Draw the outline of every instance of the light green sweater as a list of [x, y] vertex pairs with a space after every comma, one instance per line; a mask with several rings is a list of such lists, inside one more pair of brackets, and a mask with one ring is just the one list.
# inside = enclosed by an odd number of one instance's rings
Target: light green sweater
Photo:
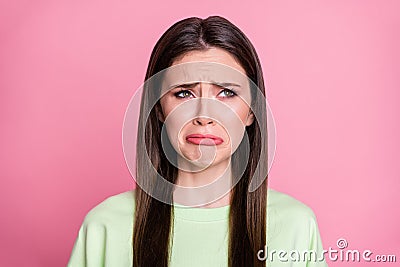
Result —
[[[132, 267], [132, 241], [134, 198], [134, 190], [110, 197], [92, 209], [86, 216], [76, 239], [68, 265], [72, 267], [96, 267], [100, 266], [119, 267]], [[267, 203], [267, 245], [263, 252], [258, 253], [261, 259], [266, 257], [267, 266], [320, 267], [327, 266], [325, 261], [318, 261], [322, 254], [322, 245], [315, 216], [311, 209], [297, 200], [285, 194], [269, 189]], [[174, 206], [174, 221], [173, 244], [171, 253], [170, 267], [186, 267], [227, 266], [228, 258], [228, 226], [229, 206], [214, 208], [191, 208]]]

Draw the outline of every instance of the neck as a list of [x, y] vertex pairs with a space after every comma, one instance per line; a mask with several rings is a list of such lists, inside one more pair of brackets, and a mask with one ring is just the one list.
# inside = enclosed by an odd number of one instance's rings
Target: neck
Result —
[[[174, 202], [187, 206], [193, 206], [205, 208], [212, 208], [225, 206], [230, 204], [230, 189], [232, 178], [230, 158], [226, 160], [214, 165], [213, 164], [202, 170], [194, 172], [189, 170], [185, 165], [185, 169], [179, 168], [176, 185], [174, 193]], [[178, 159], [178, 166], [182, 166]]]

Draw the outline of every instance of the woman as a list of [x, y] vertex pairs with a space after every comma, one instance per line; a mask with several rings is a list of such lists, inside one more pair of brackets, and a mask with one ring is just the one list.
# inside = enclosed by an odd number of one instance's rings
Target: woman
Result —
[[267, 261], [268, 266], [327, 266], [322, 257], [322, 246], [314, 214], [306, 205], [286, 195], [267, 188], [268, 155], [267, 142], [264, 137], [267, 132], [267, 121], [265, 99], [265, 90], [261, 66], [254, 47], [242, 32], [225, 18], [213, 16], [206, 19], [190, 18], [177, 22], [166, 31], [154, 47], [148, 67], [142, 95], [137, 138], [136, 189], [108, 198], [89, 212], [82, 225], [69, 262], [69, 266], [265, 266]]

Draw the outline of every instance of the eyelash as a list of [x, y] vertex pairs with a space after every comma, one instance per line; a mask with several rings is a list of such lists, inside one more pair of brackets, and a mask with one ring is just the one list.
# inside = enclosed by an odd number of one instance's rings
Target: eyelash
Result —
[[[237, 96], [237, 94], [234, 90], [226, 88], [222, 88], [224, 89], [219, 93], [226, 92], [227, 92], [231, 94], [230, 96], [225, 96], [222, 98], [231, 98]], [[189, 93], [193, 95], [190, 90], [185, 89], [181, 89], [181, 90], [175, 93], [174, 92], [174, 96], [181, 99], [185, 98], [187, 97], [183, 97], [179, 96], [180, 94], [185, 93]]]

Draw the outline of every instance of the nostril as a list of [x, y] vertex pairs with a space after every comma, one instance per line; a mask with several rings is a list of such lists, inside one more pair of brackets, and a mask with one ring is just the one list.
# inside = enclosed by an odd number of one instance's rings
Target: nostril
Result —
[[212, 119], [208, 118], [197, 118], [193, 120], [193, 124], [194, 123], [197, 125], [205, 125], [212, 124], [215, 122]]
[[202, 125], [202, 121], [199, 119], [195, 119], [195, 124], [200, 125]]

